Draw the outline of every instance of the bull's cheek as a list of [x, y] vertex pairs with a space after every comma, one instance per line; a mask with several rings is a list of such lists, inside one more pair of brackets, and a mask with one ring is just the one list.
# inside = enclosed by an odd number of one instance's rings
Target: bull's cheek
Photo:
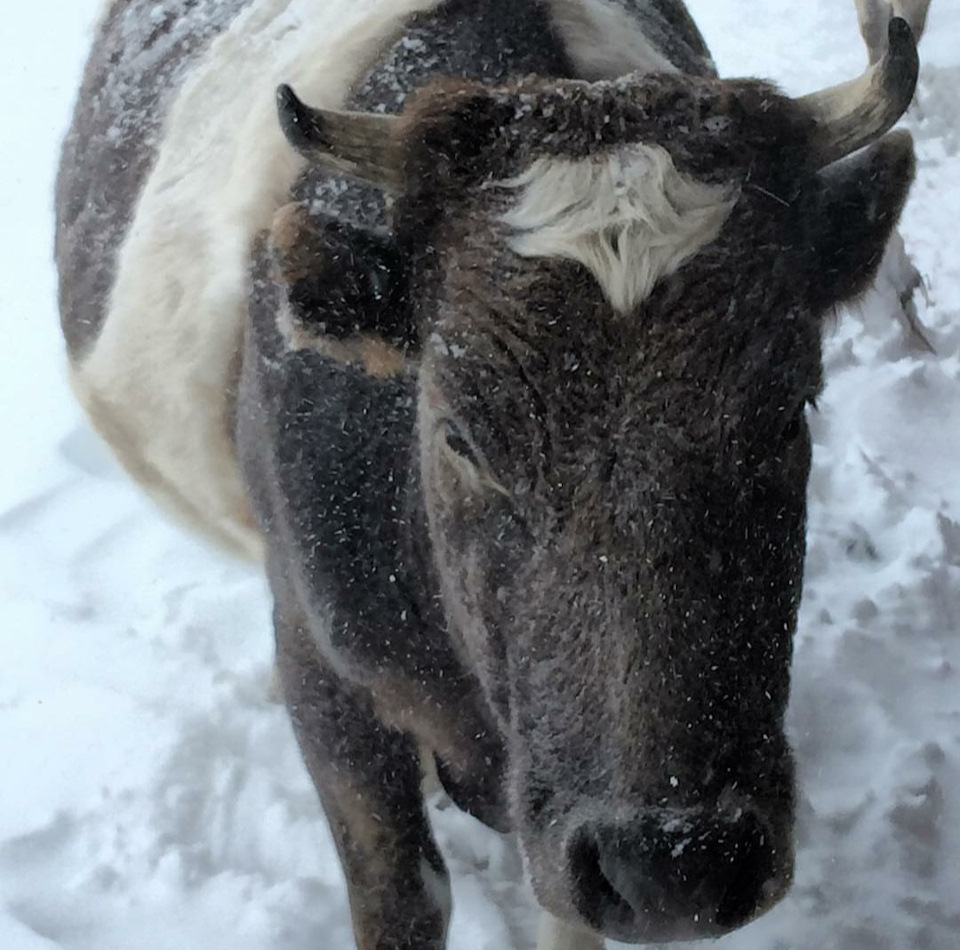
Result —
[[483, 608], [483, 578], [478, 568], [476, 556], [469, 551], [459, 551], [446, 541], [441, 545], [442, 555], [438, 564], [441, 578], [441, 589], [447, 618], [469, 665], [478, 672], [482, 684], [489, 693], [490, 679], [498, 675], [495, 652], [490, 646], [491, 640]]

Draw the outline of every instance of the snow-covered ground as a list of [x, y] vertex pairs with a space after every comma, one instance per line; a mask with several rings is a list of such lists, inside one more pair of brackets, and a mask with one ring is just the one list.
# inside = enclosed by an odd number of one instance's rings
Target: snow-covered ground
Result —
[[[119, 472], [80, 417], [66, 386], [56, 313], [50, 196], [57, 151], [100, 0], [5, 0], [0, 7], [0, 76], [5, 145], [0, 155], [0, 322], [5, 332], [0, 364], [0, 949], [177, 950], [337, 950], [351, 947], [344, 890], [333, 849], [282, 710], [268, 700], [271, 643], [266, 588], [258, 573], [224, 560], [164, 521]], [[957, 950], [960, 938], [960, 259], [955, 250], [960, 214], [959, 2], [934, 0], [922, 53], [925, 64], [917, 104], [906, 121], [917, 141], [921, 172], [902, 225], [908, 248], [929, 283], [929, 304], [920, 307], [937, 354], [906, 347], [888, 286], [842, 317], [827, 343], [828, 390], [812, 423], [816, 438], [806, 595], [797, 645], [791, 723], [802, 783], [797, 880], [789, 899], [756, 924], [719, 942], [719, 950]], [[725, 74], [766, 74], [797, 94], [854, 75], [864, 62], [851, 0], [690, 0]], [[530, 946], [534, 917], [513, 847], [451, 808], [437, 815], [438, 835], [454, 876], [455, 905], [451, 950], [518, 950]]]

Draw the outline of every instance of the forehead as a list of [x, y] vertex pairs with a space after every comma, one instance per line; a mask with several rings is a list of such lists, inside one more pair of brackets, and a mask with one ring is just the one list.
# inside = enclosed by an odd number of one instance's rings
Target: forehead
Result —
[[628, 146], [655, 145], [666, 150], [680, 172], [717, 185], [742, 177], [746, 170], [764, 176], [803, 167], [810, 161], [815, 122], [809, 111], [768, 83], [757, 80], [720, 80], [676, 74], [629, 75], [618, 80], [595, 82], [533, 78], [494, 88], [457, 80], [437, 81], [409, 98], [401, 124], [405, 152], [404, 163], [419, 192], [430, 191], [436, 182], [447, 201], [456, 198], [456, 190], [521, 173], [538, 159], [592, 160]]
[[[626, 315], [641, 305], [658, 281], [675, 273], [719, 237], [745, 188], [765, 197], [751, 212], [766, 219], [768, 234], [753, 228], [758, 244], [772, 245], [769, 225], [790, 225], [798, 218], [794, 198], [806, 172], [805, 159], [809, 120], [767, 84], [755, 81], [734, 83], [674, 76], [656, 76], [605, 83], [533, 82], [506, 89], [452, 95], [444, 108], [457, 117], [446, 133], [482, 136], [494, 130], [488, 144], [473, 143], [478, 165], [487, 165], [474, 190], [469, 183], [446, 185], [436, 194], [446, 218], [468, 221], [441, 239], [460, 259], [482, 246], [484, 255], [501, 245], [515, 256], [532, 262], [555, 260], [575, 262], [589, 274], [612, 308]], [[430, 181], [436, 165], [418, 163]], [[751, 231], [740, 231], [738, 242], [749, 245]], [[497, 266], [511, 267], [511, 260], [497, 257]], [[748, 248], [740, 246], [730, 253], [743, 255]]]
[[498, 146], [508, 158], [484, 184], [482, 195], [493, 196], [494, 221], [489, 229], [471, 217], [468, 240], [452, 250], [458, 263], [447, 270], [434, 347], [427, 346], [432, 374], [465, 414], [474, 406], [502, 417], [552, 418], [565, 429], [592, 425], [591, 416], [608, 412], [611, 400], [633, 403], [635, 415], [672, 413], [682, 424], [695, 400], [703, 413], [734, 419], [756, 414], [766, 403], [793, 400], [795, 391], [815, 389], [819, 362], [819, 326], [804, 309], [797, 265], [784, 248], [783, 231], [796, 225], [801, 204], [778, 198], [803, 166], [803, 142], [810, 126], [777, 91], [760, 82], [727, 83], [664, 76], [614, 83], [521, 86], [503, 100], [515, 126], [498, 137]]
[[678, 170], [669, 153], [661, 146], [632, 143], [589, 158], [550, 157], [535, 160], [520, 176], [499, 184], [513, 193], [513, 201], [501, 220], [509, 230], [507, 241], [511, 250], [522, 258], [558, 258], [579, 263], [593, 276], [610, 305], [619, 313], [631, 313], [643, 302], [657, 281], [678, 269], [718, 235], [737, 198], [735, 186], [710, 185]]
[[469, 423], [496, 428], [504, 425], [532, 432], [543, 425], [574, 439], [619, 427], [698, 429], [735, 428], [781, 412], [818, 392], [821, 372], [819, 322], [808, 313], [788, 310], [754, 322], [731, 306], [709, 311], [689, 309], [666, 288], [656, 291], [645, 313], [625, 317], [598, 302], [572, 307], [558, 284], [553, 297], [513, 303], [510, 314], [476, 311], [441, 324], [427, 346], [429, 371], [453, 409]]
[[634, 75], [603, 82], [530, 80], [492, 94], [510, 114], [504, 128], [507, 144], [516, 148], [518, 139], [536, 136], [522, 152], [537, 157], [592, 158], [610, 149], [638, 143], [658, 144], [670, 151], [679, 169], [713, 181], [724, 180], [754, 154], [761, 154], [768, 165], [803, 162], [815, 121], [799, 103], [781, 93], [773, 84], [759, 80], [725, 80], [667, 73]]

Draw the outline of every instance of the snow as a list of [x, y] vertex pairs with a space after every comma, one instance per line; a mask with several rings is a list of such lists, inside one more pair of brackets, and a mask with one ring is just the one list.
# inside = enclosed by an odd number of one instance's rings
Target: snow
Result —
[[[269, 697], [271, 651], [268, 596], [259, 573], [221, 558], [163, 520], [121, 474], [86, 426], [68, 393], [57, 323], [52, 246], [51, 181], [92, 23], [103, 0], [6, 0], [0, 38], [6, 147], [0, 157], [0, 212], [5, 224], [0, 295], [7, 344], [0, 351], [0, 439], [6, 447], [0, 477], [0, 945], [8, 950], [164, 950], [175, 947], [304, 949], [351, 947], [343, 883], [332, 845], [282, 711]], [[937, 354], [910, 349], [895, 319], [892, 287], [885, 285], [841, 317], [827, 342], [828, 388], [811, 422], [816, 440], [806, 590], [797, 642], [790, 724], [800, 763], [799, 855], [795, 888], [771, 914], [718, 944], [719, 950], [954, 950], [960, 940], [960, 263], [953, 238], [960, 211], [959, 3], [935, 0], [921, 52], [925, 64], [917, 104], [906, 121], [917, 141], [921, 169], [902, 227], [908, 249], [929, 284], [929, 303], [919, 305]], [[691, 0], [723, 73], [770, 75], [795, 94], [850, 77], [864, 64], [852, 0], [810, 0], [760, 4], [752, 0]], [[536, 923], [515, 848], [451, 807], [436, 813], [438, 837], [454, 876], [453, 950], [531, 947]]]

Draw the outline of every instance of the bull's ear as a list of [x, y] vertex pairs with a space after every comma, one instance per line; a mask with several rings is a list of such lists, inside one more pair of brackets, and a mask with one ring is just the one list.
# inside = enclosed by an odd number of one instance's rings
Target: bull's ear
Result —
[[312, 108], [304, 104], [287, 84], [277, 89], [277, 104], [280, 126], [289, 143], [302, 155], [311, 161], [335, 171], [339, 171], [395, 194], [402, 190], [401, 152], [396, 131], [399, 120], [393, 116]]
[[412, 175], [423, 187], [457, 193], [463, 188], [508, 174], [501, 166], [509, 146], [494, 147], [498, 139], [509, 139], [508, 130], [515, 119], [519, 104], [514, 93], [502, 94], [476, 81], [444, 78], [430, 82], [413, 94], [404, 112], [414, 130], [406, 153]]
[[821, 310], [854, 298], [867, 289], [875, 276], [888, 241], [904, 206], [915, 171], [913, 144], [909, 133], [899, 131], [888, 135], [867, 149], [832, 165], [820, 172], [822, 188], [813, 234], [815, 274], [810, 282], [813, 304]]

